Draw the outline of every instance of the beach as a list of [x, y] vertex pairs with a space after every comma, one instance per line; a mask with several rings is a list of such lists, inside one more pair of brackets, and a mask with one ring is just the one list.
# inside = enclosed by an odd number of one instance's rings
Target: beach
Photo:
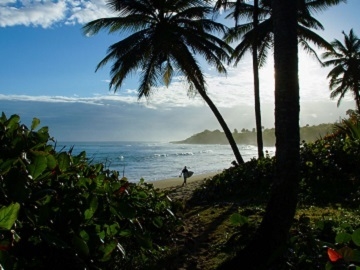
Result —
[[[175, 178], [172, 178], [148, 182], [153, 184], [155, 188], [163, 189], [172, 188], [180, 186], [182, 186], [183, 181], [183, 177], [179, 177]], [[187, 185], [191, 185], [195, 183], [198, 184], [207, 178], [212, 178], [213, 176], [222, 172], [220, 169], [219, 171], [215, 172], [200, 174], [197, 175], [195, 174], [189, 178], [187, 178]]]

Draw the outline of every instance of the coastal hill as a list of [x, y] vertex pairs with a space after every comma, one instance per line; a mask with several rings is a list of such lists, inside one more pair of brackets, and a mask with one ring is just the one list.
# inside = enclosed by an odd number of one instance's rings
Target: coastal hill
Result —
[[[228, 141], [223, 131], [217, 130], [211, 131], [207, 130], [203, 130], [205, 131], [196, 134], [184, 140], [180, 141], [176, 141], [170, 142], [176, 144], [228, 144]], [[312, 142], [323, 137], [328, 134], [332, 133], [334, 125], [332, 124], [322, 124], [311, 126], [307, 125], [300, 128], [300, 141]], [[252, 131], [243, 128], [240, 133], [236, 128], [232, 134], [237, 144], [257, 145], [256, 136], [256, 132], [254, 128]], [[264, 146], [269, 146], [267, 147], [275, 146], [275, 128], [269, 129], [263, 129], [263, 138]]]

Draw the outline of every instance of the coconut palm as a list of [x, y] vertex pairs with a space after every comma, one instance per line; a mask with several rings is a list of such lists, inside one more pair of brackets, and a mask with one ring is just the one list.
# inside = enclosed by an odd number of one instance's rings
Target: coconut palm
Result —
[[297, 6], [294, 1], [282, 0], [273, 0], [274, 46], [275, 81], [275, 121], [276, 143], [276, 176], [269, 202], [268, 203], [264, 217], [256, 233], [250, 243], [233, 258], [224, 264], [221, 269], [248, 269], [252, 270], [265, 269], [270, 269], [268, 263], [272, 260], [276, 260], [282, 254], [282, 248], [286, 246], [286, 242], [289, 230], [295, 213], [297, 202], [297, 188], [299, 180], [299, 166], [300, 162], [299, 143], [299, 112], [300, 108], [299, 99], [297, 23], [296, 18], [297, 10]]
[[[262, 126], [261, 121], [260, 97], [259, 74], [259, 70], [266, 62], [268, 52], [273, 46], [273, 31], [272, 4], [271, 0], [254, 0], [253, 5], [245, 0], [236, 0], [235, 2], [224, 0], [218, 0], [214, 7], [218, 9], [222, 7], [231, 10], [227, 18], [233, 18], [236, 26], [230, 29], [224, 39], [230, 43], [241, 40], [239, 44], [235, 47], [232, 57], [236, 66], [247, 52], [252, 52], [255, 102], [255, 112], [257, 136], [258, 152], [259, 158], [263, 156]], [[329, 43], [309, 29], [322, 30], [324, 29], [320, 22], [311, 16], [312, 12], [321, 11], [347, 0], [298, 0], [298, 9], [297, 13], [298, 27], [298, 40], [300, 45], [308, 52], [314, 55], [320, 61], [313, 48], [310, 47], [309, 41], [320, 47], [328, 49], [331, 47]], [[239, 19], [244, 19], [246, 23], [238, 25]]]
[[360, 40], [351, 29], [348, 36], [343, 31], [344, 39], [344, 43], [342, 43], [336, 39], [331, 43], [333, 50], [330, 50], [322, 54], [323, 59], [331, 59], [324, 62], [324, 67], [333, 66], [327, 77], [330, 78], [329, 85], [331, 92], [330, 96], [332, 99], [339, 97], [337, 104], [339, 106], [346, 93], [351, 92], [353, 95], [356, 103], [357, 109], [360, 113], [360, 44]]
[[[264, 19], [269, 14], [269, 10], [264, 9], [259, 7], [259, 0], [254, 0], [253, 6], [244, 0], [238, 0], [235, 2], [230, 2], [226, 0], [218, 0], [215, 5], [215, 9], [220, 9], [222, 6], [226, 9], [234, 10], [226, 17], [233, 17], [235, 21], [235, 28], [230, 29], [227, 36], [231, 38], [233, 34], [237, 34], [238, 29], [244, 27], [244, 33], [252, 29], [257, 30], [258, 28], [260, 18]], [[259, 69], [260, 63], [259, 56], [258, 49], [260, 42], [265, 45], [267, 44], [265, 42], [253, 39], [252, 42], [251, 47], [253, 67], [254, 89], [255, 111], [256, 128], [257, 136], [258, 158], [264, 158], [263, 146], [262, 129], [261, 119], [260, 96]], [[239, 18], [243, 18], [249, 21], [253, 20], [250, 23], [242, 25], [238, 25]], [[240, 56], [235, 65], [237, 64], [241, 57]], [[228, 39], [228, 42], [234, 41], [230, 39]]]
[[189, 93], [199, 93], [214, 113], [225, 133], [238, 163], [244, 162], [230, 131], [220, 113], [206, 92], [206, 82], [202, 71], [195, 57], [195, 53], [204, 57], [208, 63], [215, 66], [219, 73], [227, 73], [223, 61], [228, 61], [232, 48], [212, 33], [225, 32], [226, 26], [207, 18], [213, 11], [209, 3], [204, 0], [109, 0], [108, 4], [112, 10], [118, 13], [117, 17], [99, 19], [88, 23], [83, 28], [86, 34], [94, 34], [103, 29], [108, 29], [109, 33], [121, 31], [130, 31], [130, 35], [122, 40], [110, 46], [106, 57], [98, 64], [97, 70], [112, 61], [110, 88], [114, 88], [115, 91], [122, 86], [124, 79], [131, 73], [141, 69], [141, 77], [138, 89], [138, 97], [148, 97], [151, 93], [154, 86], [163, 85], [169, 86], [174, 75], [182, 74], [189, 85]]

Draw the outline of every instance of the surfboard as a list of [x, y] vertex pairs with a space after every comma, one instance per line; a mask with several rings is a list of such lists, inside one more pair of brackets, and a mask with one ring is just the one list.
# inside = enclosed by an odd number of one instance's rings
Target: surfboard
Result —
[[187, 176], [187, 178], [191, 177], [194, 173], [193, 171], [188, 171]]

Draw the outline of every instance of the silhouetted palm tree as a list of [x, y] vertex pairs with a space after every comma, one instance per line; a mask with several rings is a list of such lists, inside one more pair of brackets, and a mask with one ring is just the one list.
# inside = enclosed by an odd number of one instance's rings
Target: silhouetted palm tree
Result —
[[110, 33], [121, 31], [127, 31], [132, 32], [129, 36], [109, 47], [107, 56], [98, 64], [97, 70], [112, 60], [110, 88], [114, 88], [115, 91], [122, 86], [124, 79], [131, 73], [141, 69], [141, 81], [138, 91], [138, 98], [149, 96], [153, 87], [162, 84], [169, 85], [174, 74], [183, 74], [189, 85], [189, 92], [198, 92], [212, 110], [224, 131], [238, 163], [244, 162], [230, 131], [219, 111], [206, 93], [206, 82], [202, 71], [196, 59], [195, 54], [203, 56], [208, 63], [215, 66], [219, 73], [227, 73], [223, 61], [228, 61], [232, 48], [219, 38], [211, 33], [216, 32], [225, 32], [226, 26], [207, 18], [213, 11], [209, 3], [203, 0], [111, 0], [107, 3], [113, 11], [118, 12], [118, 17], [98, 19], [85, 25], [83, 30], [88, 34], [94, 34], [103, 29], [108, 29]]
[[284, 0], [272, 0], [272, 15], [274, 39], [275, 92], [275, 124], [276, 146], [276, 173], [269, 201], [262, 221], [255, 235], [245, 248], [239, 251], [236, 256], [223, 264], [219, 269], [244, 269], [255, 270], [274, 269], [269, 265], [282, 255], [288, 239], [289, 231], [296, 211], [300, 169], [299, 120], [300, 102], [298, 71], [298, 42], [299, 28], [296, 16], [299, 8], [294, 1]]
[[332, 91], [330, 95], [332, 99], [339, 97], [337, 104], [339, 106], [346, 93], [351, 92], [354, 96], [357, 108], [360, 113], [360, 40], [351, 29], [348, 36], [343, 31], [344, 39], [344, 43], [342, 43], [336, 39], [331, 43], [333, 49], [322, 54], [323, 59], [332, 59], [324, 62], [324, 66], [333, 66], [327, 77], [330, 78], [329, 86]]
[[[239, 62], [248, 51], [252, 52], [254, 84], [255, 106], [255, 111], [258, 151], [258, 156], [263, 158], [263, 147], [261, 118], [260, 99], [259, 70], [266, 62], [268, 52], [273, 46], [273, 31], [272, 4], [271, 0], [254, 0], [253, 5], [249, 1], [243, 0], [229, 1], [225, 0], [218, 0], [215, 5], [216, 10], [222, 7], [232, 10], [227, 17], [235, 19], [235, 27], [230, 29], [224, 39], [229, 43], [242, 40], [235, 48], [231, 59], [235, 61], [236, 66]], [[319, 60], [317, 55], [308, 42], [310, 41], [316, 45], [328, 49], [330, 48], [330, 44], [310, 29], [323, 30], [323, 26], [316, 19], [312, 17], [311, 13], [324, 10], [330, 7], [346, 0], [297, 0], [298, 39], [299, 43], [307, 52], [311, 53]], [[240, 19], [247, 21], [243, 24], [238, 25]]]
[[248, 245], [242, 250], [232, 259], [222, 265], [221, 269], [245, 269], [254, 270], [273, 269], [269, 266], [270, 260], [275, 260], [282, 254], [282, 250], [286, 245], [287, 236], [295, 213], [297, 202], [297, 189], [299, 178], [299, 166], [300, 162], [299, 145], [299, 111], [300, 107], [299, 100], [298, 59], [297, 20], [296, 22], [297, 6], [294, 1], [284, 0], [273, 0], [274, 57], [275, 71], [275, 121], [276, 143], [276, 176], [269, 202], [267, 206], [265, 214], [261, 224], [255, 235]]

